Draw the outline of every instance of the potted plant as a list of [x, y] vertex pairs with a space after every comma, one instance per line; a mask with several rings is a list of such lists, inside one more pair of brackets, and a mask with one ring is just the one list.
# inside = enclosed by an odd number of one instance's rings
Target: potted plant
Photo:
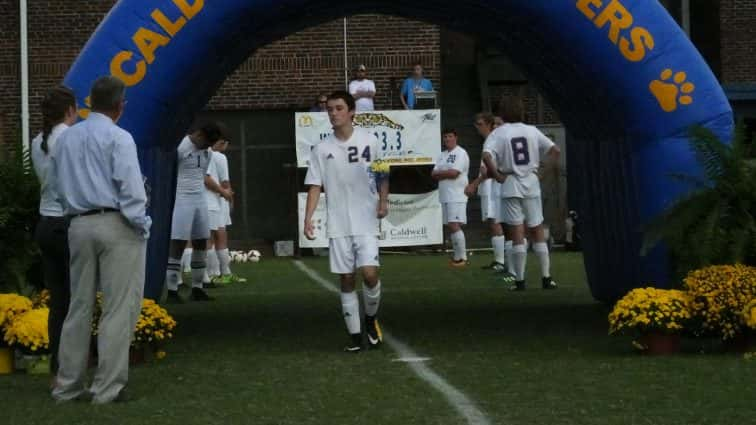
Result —
[[737, 125], [732, 143], [726, 143], [718, 139], [714, 133], [704, 127], [694, 127], [690, 133], [690, 146], [695, 154], [702, 174], [675, 174], [669, 176], [690, 187], [690, 193], [678, 200], [646, 226], [642, 254], [647, 253], [660, 242], [664, 242], [675, 267], [676, 276], [681, 279], [691, 270], [716, 264], [753, 263], [756, 259], [756, 162], [752, 150], [756, 144], [756, 140], [749, 143], [745, 127], [742, 122]]
[[165, 358], [165, 353], [162, 349], [166, 341], [173, 337], [172, 333], [177, 323], [170, 314], [153, 300], [149, 299], [143, 299], [141, 313], [135, 328], [134, 339], [131, 346], [132, 348], [131, 358], [134, 360], [148, 358], [153, 356], [158, 359]]
[[649, 287], [634, 289], [618, 301], [609, 316], [610, 334], [630, 333], [639, 338], [635, 342], [636, 347], [650, 354], [670, 354], [679, 351], [680, 343], [680, 334], [686, 327], [691, 317], [691, 298], [685, 292], [678, 290], [664, 290]]
[[49, 311], [48, 307], [30, 310], [15, 317], [6, 327], [4, 333], [4, 339], [7, 344], [14, 347], [22, 353], [24, 361], [24, 367], [28, 373], [35, 374], [45, 374], [49, 373], [49, 355], [48, 321]]
[[14, 350], [5, 340], [4, 335], [6, 329], [15, 318], [22, 314], [27, 312], [32, 309], [32, 302], [28, 298], [15, 294], [0, 294], [0, 374], [8, 374], [14, 372]]
[[[138, 364], [152, 358], [162, 359], [167, 355], [162, 349], [165, 342], [173, 337], [173, 331], [177, 323], [170, 314], [151, 299], [143, 299], [141, 311], [135, 328], [134, 335], [130, 348], [129, 357], [130, 364]], [[98, 293], [92, 327], [93, 341], [91, 348], [96, 350], [97, 325], [102, 312], [102, 294]], [[92, 356], [96, 358], [96, 352], [92, 352]]]
[[753, 318], [744, 315], [747, 309], [750, 315], [753, 307], [748, 310], [756, 296], [756, 268], [738, 264], [733, 265], [710, 266], [690, 272], [684, 280], [684, 286], [693, 300], [692, 306], [697, 332], [701, 335], [712, 335], [720, 337], [725, 343], [726, 347], [735, 351], [742, 351], [748, 347], [751, 330], [747, 322]]

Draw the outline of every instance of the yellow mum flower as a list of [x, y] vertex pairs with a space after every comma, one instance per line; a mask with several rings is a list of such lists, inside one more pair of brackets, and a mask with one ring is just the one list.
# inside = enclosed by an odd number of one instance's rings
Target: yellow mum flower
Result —
[[16, 316], [10, 324], [6, 326], [4, 334], [4, 341], [11, 346], [17, 346], [23, 349], [34, 352], [47, 350], [49, 346], [48, 329], [47, 331], [48, 324], [49, 308], [32, 309], [17, 316]]
[[386, 161], [380, 160], [376, 160], [371, 163], [371, 171], [375, 173], [382, 174], [389, 174], [390, 172], [390, 163]]
[[669, 333], [679, 331], [691, 316], [692, 300], [685, 292], [677, 290], [665, 290], [653, 288], [639, 288], [631, 291], [617, 303], [609, 316], [610, 334], [618, 333], [624, 331], [632, 331], [638, 333], [653, 331]]

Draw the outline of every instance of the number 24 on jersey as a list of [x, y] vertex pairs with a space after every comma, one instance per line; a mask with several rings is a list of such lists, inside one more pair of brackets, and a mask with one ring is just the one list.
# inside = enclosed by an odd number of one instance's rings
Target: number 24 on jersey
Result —
[[361, 154], [359, 154], [358, 147], [354, 146], [348, 146], [348, 163], [354, 163], [359, 162], [361, 156], [366, 162], [371, 162], [371, 157], [370, 146], [366, 146]]

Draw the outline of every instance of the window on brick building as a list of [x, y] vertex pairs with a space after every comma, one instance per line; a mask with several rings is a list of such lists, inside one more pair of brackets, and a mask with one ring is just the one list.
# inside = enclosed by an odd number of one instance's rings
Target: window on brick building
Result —
[[693, 43], [698, 49], [718, 79], [721, 75], [720, 16], [720, 7], [718, 1], [704, 0], [660, 0], [675, 20], [689, 35]]

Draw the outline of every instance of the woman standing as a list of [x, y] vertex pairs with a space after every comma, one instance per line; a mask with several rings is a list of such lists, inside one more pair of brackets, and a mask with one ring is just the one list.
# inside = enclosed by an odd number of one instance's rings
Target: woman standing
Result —
[[49, 184], [50, 176], [51, 153], [60, 134], [76, 121], [77, 116], [75, 95], [68, 87], [58, 86], [48, 92], [41, 103], [43, 126], [42, 132], [33, 139], [31, 147], [32, 162], [40, 183], [40, 220], [37, 226], [35, 237], [42, 254], [44, 282], [50, 293], [50, 310], [48, 322], [48, 328], [51, 357], [51, 372], [55, 377], [58, 367], [58, 350], [62, 326], [68, 311], [70, 297], [68, 240], [67, 235], [67, 221], [64, 216], [64, 209], [56, 189]]

